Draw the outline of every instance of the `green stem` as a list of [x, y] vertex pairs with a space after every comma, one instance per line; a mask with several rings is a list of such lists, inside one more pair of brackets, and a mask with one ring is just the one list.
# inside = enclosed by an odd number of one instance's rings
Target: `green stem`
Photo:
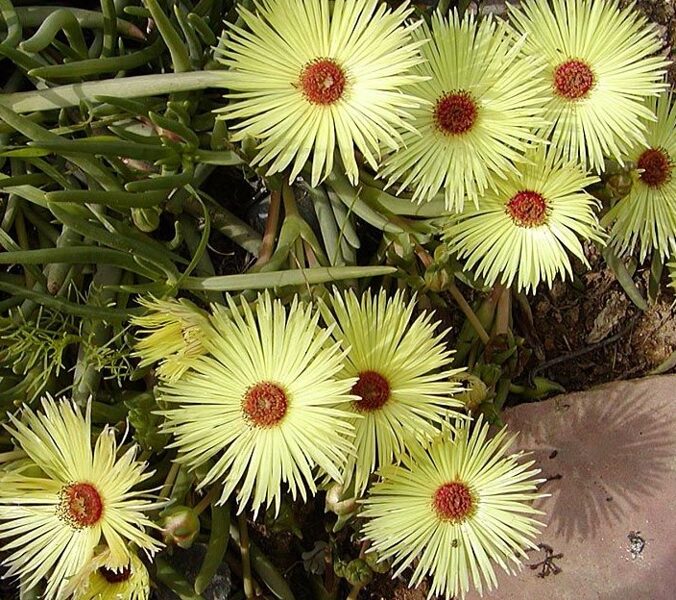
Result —
[[484, 328], [476, 315], [454, 282], [451, 282], [448, 287], [449, 292], [475, 330], [484, 345], [488, 344], [490, 337]]
[[10, 47], [14, 47], [22, 39], [22, 26], [16, 10], [13, 6], [11, 0], [0, 0], [0, 16], [6, 25], [7, 29], [7, 35], [3, 42], [5, 44]]
[[[101, 379], [101, 372], [96, 362], [92, 360], [89, 346], [102, 347], [109, 341], [111, 333], [111, 326], [101, 319], [96, 318], [83, 321], [82, 334], [83, 341], [79, 348], [74, 377], [73, 400], [81, 405], [85, 404], [88, 398], [96, 396]], [[115, 290], [105, 288], [108, 286], [114, 286], [120, 282], [122, 272], [119, 268], [104, 264], [98, 266], [96, 273], [93, 278], [88, 299], [88, 304], [93, 307], [104, 307], [114, 300], [116, 295]]]
[[253, 267], [259, 268], [268, 262], [273, 254], [274, 246], [274, 242], [276, 238], [280, 214], [281, 199], [278, 191], [272, 190], [270, 204], [264, 233], [262, 241], [260, 245], [257, 261]]
[[347, 595], [346, 600], [357, 600], [360, 591], [363, 587], [363, 584], [354, 584], [351, 589], [348, 596]]
[[254, 598], [254, 588], [251, 570], [248, 528], [245, 514], [242, 513], [237, 516], [240, 536], [240, 548], [241, 552], [243, 585], [246, 598], [249, 600]]
[[0, 104], [18, 113], [24, 113], [78, 106], [83, 99], [95, 103], [97, 96], [114, 96], [120, 98], [135, 98], [202, 89], [213, 87], [220, 88], [228, 86], [228, 71], [198, 71], [196, 72], [174, 73], [125, 77], [123, 86], [119, 78], [64, 85], [48, 89], [0, 95]]
[[319, 267], [308, 269], [298, 269], [219, 276], [205, 278], [189, 277], [182, 281], [180, 285], [181, 289], [200, 290], [239, 291], [249, 289], [263, 289], [284, 286], [311, 285], [365, 277], [373, 277], [390, 275], [396, 272], [396, 268], [387, 266], [377, 266], [349, 267]]
[[282, 187], [282, 197], [286, 216], [290, 216], [293, 215], [298, 216], [298, 211], [295, 196], [293, 191], [286, 178], [285, 177]]
[[[212, 229], [221, 233], [236, 243], [248, 252], [252, 254], [257, 254], [259, 250], [261, 242], [260, 235], [246, 223], [231, 213], [214, 201], [209, 201], [207, 206], [211, 220]], [[182, 207], [186, 212], [198, 218], [203, 218], [203, 206], [195, 196], [190, 195], [183, 200]]]
[[[61, 10], [60, 6], [27, 6], [14, 8], [20, 26], [32, 28], [37, 27], [47, 19], [50, 15], [56, 11]], [[105, 18], [102, 12], [68, 7], [68, 11], [75, 17], [81, 27], [87, 29], [103, 29]], [[146, 39], [142, 31], [135, 25], [118, 17], [115, 22], [117, 30], [121, 35], [141, 41]], [[9, 0], [0, 0], [0, 13], [4, 14], [1, 9], [3, 5], [9, 5]], [[9, 44], [9, 39], [4, 41]]]
[[164, 483], [161, 489], [159, 496], [161, 498], [168, 498], [172, 488], [180, 469], [180, 464], [173, 462], [167, 475]]
[[[22, 250], [27, 251], [31, 250], [22, 210], [18, 210], [15, 217], [14, 226], [16, 231], [18, 243]], [[25, 282], [26, 288], [32, 288], [35, 282], [29, 270], [25, 270]]]
[[220, 492], [217, 486], [212, 486], [207, 494], [202, 498], [198, 504], [193, 507], [193, 511], [195, 515], [199, 516], [218, 496]]

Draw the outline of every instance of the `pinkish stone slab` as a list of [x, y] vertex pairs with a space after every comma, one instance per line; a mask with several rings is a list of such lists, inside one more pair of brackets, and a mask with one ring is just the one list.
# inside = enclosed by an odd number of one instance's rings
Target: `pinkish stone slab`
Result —
[[[676, 376], [662, 376], [630, 382], [613, 383], [587, 392], [560, 396], [545, 402], [523, 405], [507, 411], [505, 419], [512, 429], [521, 431], [518, 448], [531, 451], [548, 480], [541, 488], [552, 496], [538, 502], [537, 507], [545, 511], [547, 526], [537, 541], [544, 549], [531, 553], [526, 567], [516, 576], [499, 575], [499, 589], [484, 595], [484, 599], [515, 600], [676, 600]], [[479, 595], [472, 594], [467, 599], [476, 600]]]

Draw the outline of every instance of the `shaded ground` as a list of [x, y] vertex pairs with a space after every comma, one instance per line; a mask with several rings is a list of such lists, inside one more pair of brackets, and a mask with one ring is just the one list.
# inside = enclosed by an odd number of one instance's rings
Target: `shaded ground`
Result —
[[[616, 382], [588, 392], [559, 396], [548, 401], [508, 409], [504, 416], [507, 423], [520, 433], [516, 447], [532, 454], [546, 481], [541, 488], [548, 496], [537, 501], [535, 506], [546, 513], [542, 519], [547, 525], [535, 540], [540, 549], [528, 553], [527, 566], [516, 577], [498, 573], [498, 591], [484, 595], [485, 600], [539, 600], [547, 598], [564, 600], [673, 600], [676, 583], [673, 561], [676, 545], [673, 496], [676, 491], [676, 424], [673, 418], [673, 393], [676, 375], [629, 382]], [[479, 600], [478, 594], [470, 593], [466, 600]]]
[[[661, 293], [656, 303], [645, 313], [636, 308], [626, 295], [610, 270], [595, 251], [589, 249], [592, 270], [580, 273], [578, 284], [557, 282], [551, 290], [541, 290], [531, 303], [535, 326], [529, 343], [534, 347], [538, 373], [556, 381], [569, 390], [582, 390], [613, 380], [634, 378], [648, 373], [663, 363], [676, 349], [676, 323], [673, 292], [667, 287], [667, 275], [663, 276]], [[647, 282], [649, 265], [638, 269], [634, 278], [644, 289]]]

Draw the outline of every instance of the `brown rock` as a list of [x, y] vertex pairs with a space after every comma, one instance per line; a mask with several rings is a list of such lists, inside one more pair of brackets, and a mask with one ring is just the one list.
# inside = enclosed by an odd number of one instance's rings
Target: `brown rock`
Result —
[[[532, 452], [548, 481], [541, 488], [552, 496], [538, 502], [537, 507], [545, 511], [547, 526], [539, 538], [540, 550], [531, 552], [523, 570], [515, 576], [500, 573], [498, 590], [485, 594], [483, 598], [505, 600], [672, 600], [676, 597], [676, 510], [674, 500], [676, 496], [676, 375], [609, 384], [584, 393], [561, 396], [545, 402], [521, 405], [506, 412], [505, 419], [512, 429], [521, 431], [517, 447]], [[479, 595], [471, 594], [468, 599], [477, 600]]]

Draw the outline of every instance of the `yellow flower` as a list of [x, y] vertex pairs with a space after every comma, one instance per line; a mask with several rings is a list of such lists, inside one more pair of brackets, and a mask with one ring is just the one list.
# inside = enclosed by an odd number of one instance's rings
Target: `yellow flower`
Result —
[[352, 399], [348, 392], [355, 381], [337, 378], [343, 357], [336, 344], [328, 343], [330, 333], [318, 326], [318, 315], [295, 299], [288, 310], [266, 293], [258, 298], [253, 309], [242, 299], [241, 308], [228, 296], [229, 311], [216, 307], [212, 322], [216, 333], [206, 340], [209, 353], [196, 361], [180, 380], [162, 387], [162, 396], [165, 401], [179, 406], [166, 411], [166, 430], [175, 436], [174, 446], [179, 450], [179, 461], [195, 467], [211, 460], [215, 461], [198, 487], [223, 482], [222, 503], [236, 490], [240, 513], [250, 500], [256, 513], [264, 503], [269, 507], [274, 501], [277, 512], [281, 504], [282, 486], [286, 484], [294, 498], [316, 492], [314, 469], [319, 467], [337, 481], [341, 479], [340, 469], [353, 449], [353, 430], [347, 419], [350, 415], [339, 407]]
[[130, 542], [150, 554], [160, 549], [161, 545], [144, 531], [153, 525], [144, 513], [157, 507], [145, 492], [132, 490], [152, 474], [143, 472], [145, 465], [135, 460], [136, 448], [131, 448], [118, 458], [114, 431], [107, 427], [99, 436], [93, 450], [91, 444], [91, 421], [89, 408], [84, 416], [74, 403], [47, 398], [42, 400], [42, 412], [34, 413], [29, 407], [25, 407], [22, 421], [11, 415], [11, 425], [5, 426], [31, 461], [14, 468], [9, 464], [0, 475], [0, 539], [4, 539], [3, 550], [9, 553], [4, 562], [10, 567], [6, 576], [20, 575], [24, 589], [32, 589], [42, 577], [48, 578], [44, 598], [51, 600], [59, 596], [68, 579], [77, 573], [92, 559], [95, 547], [103, 540], [110, 549], [109, 567], [115, 569], [129, 565], [130, 557], [127, 547]]
[[433, 313], [423, 313], [414, 319], [415, 301], [406, 303], [400, 293], [389, 299], [383, 290], [376, 297], [367, 292], [360, 301], [352, 291], [342, 294], [336, 291], [331, 298], [331, 308], [324, 304], [320, 307], [326, 323], [333, 327], [332, 334], [347, 353], [341, 375], [356, 381], [350, 391], [358, 398], [348, 405], [355, 432], [356, 455], [350, 456], [345, 467], [345, 488], [353, 481], [358, 495], [363, 493], [373, 472], [381, 466], [389, 464], [421, 440], [426, 441], [438, 432], [438, 426], [452, 412], [462, 407], [462, 403], [453, 397], [461, 385], [451, 379], [458, 371], [450, 368], [453, 353], [442, 340], [445, 332], [435, 333], [437, 323], [433, 322]]
[[528, 35], [524, 53], [531, 60], [546, 60], [545, 75], [551, 87], [551, 98], [544, 117], [553, 124], [541, 133], [550, 137], [554, 150], [566, 160], [579, 162], [598, 171], [603, 169], [604, 155], [622, 162], [632, 145], [645, 143], [645, 120], [655, 120], [654, 112], [643, 102], [645, 98], [656, 95], [666, 87], [663, 78], [668, 61], [656, 54], [661, 50], [662, 43], [654, 25], [650, 25], [631, 6], [620, 10], [617, 0], [525, 0], [517, 7], [509, 6], [513, 22], [519, 31]]
[[192, 365], [196, 358], [205, 353], [203, 339], [211, 330], [207, 314], [187, 299], [177, 299], [159, 300], [153, 299], [140, 299], [139, 303], [148, 310], [147, 314], [132, 319], [132, 324], [140, 328], [139, 337], [136, 343], [136, 356], [141, 357], [140, 368], [158, 362], [157, 375], [162, 379], [175, 382]]
[[420, 43], [411, 41], [409, 33], [416, 25], [403, 26], [404, 19], [413, 12], [405, 3], [393, 11], [377, 0], [296, 0], [291, 4], [286, 0], [262, 0], [256, 3], [256, 14], [240, 6], [238, 12], [247, 29], [233, 25], [216, 52], [217, 58], [230, 69], [224, 76], [224, 85], [232, 91], [230, 104], [219, 110], [226, 119], [234, 120], [232, 140], [239, 141], [249, 136], [261, 140], [253, 165], [266, 165], [268, 176], [290, 167], [290, 182], [296, 177], [312, 153], [311, 179], [313, 188], [331, 172], [337, 145], [346, 174], [354, 184], [359, 177], [354, 148], [355, 144], [371, 167], [376, 168], [382, 144], [394, 150], [401, 144], [398, 128], [407, 128], [408, 109], [417, 106], [417, 99], [402, 93], [402, 87], [417, 80], [408, 71], [422, 60], [417, 50]]
[[647, 147], [637, 143], [627, 156], [637, 168], [632, 173], [632, 188], [629, 194], [620, 200], [604, 217], [603, 223], [611, 224], [610, 243], [621, 253], [633, 253], [637, 248], [642, 261], [650, 251], [657, 251], [663, 259], [676, 251], [676, 181], [673, 176], [676, 165], [676, 107], [673, 103], [673, 93], [665, 93], [657, 99], [651, 98], [647, 104], [648, 109], [657, 114], [657, 122], [647, 122]]
[[530, 161], [520, 167], [520, 176], [511, 176], [497, 184], [497, 190], [488, 192], [481, 200], [479, 209], [467, 206], [463, 213], [449, 217], [444, 228], [444, 238], [451, 252], [457, 252], [460, 258], [466, 258], [465, 269], [472, 270], [490, 286], [496, 282], [511, 286], [514, 281], [519, 290], [533, 291], [543, 280], [550, 286], [557, 275], [572, 275], [572, 267], [568, 251], [588, 266], [580, 238], [600, 241], [604, 239], [594, 210], [599, 204], [584, 188], [598, 180], [573, 163], [564, 163], [542, 147], [528, 154]]
[[404, 146], [386, 158], [381, 176], [388, 178], [388, 186], [401, 179], [400, 190], [408, 186], [413, 188], [413, 201], [430, 201], [440, 190], [444, 190], [446, 209], [456, 211], [462, 210], [466, 196], [474, 205], [487, 189], [494, 187], [494, 182], [516, 172], [515, 164], [523, 161], [523, 153], [529, 144], [537, 139], [533, 133], [535, 128], [546, 124], [542, 117], [548, 97], [546, 85], [540, 74], [544, 65], [524, 60], [520, 52], [523, 44], [508, 26], [489, 17], [477, 22], [472, 15], [460, 19], [455, 11], [449, 21], [438, 13], [432, 16], [432, 31], [425, 25], [413, 33], [415, 40], [432, 39], [420, 48], [425, 61], [413, 70], [422, 80], [405, 90], [426, 101], [420, 107], [411, 111], [413, 119], [410, 123], [416, 130], [403, 132]]
[[147, 569], [135, 553], [130, 552], [130, 559], [126, 566], [113, 569], [109, 567], [110, 555], [110, 550], [106, 548], [99, 548], [96, 554], [77, 575], [71, 578], [64, 590], [64, 597], [70, 597], [74, 600], [148, 600], [150, 588], [150, 581]]
[[480, 418], [476, 424], [461, 423], [454, 434], [442, 433], [426, 448], [417, 449], [399, 466], [392, 466], [381, 470], [382, 481], [374, 485], [360, 516], [367, 519], [363, 532], [382, 561], [392, 558], [396, 577], [408, 568], [414, 567], [410, 585], [417, 585], [428, 575], [432, 576], [429, 597], [439, 595], [447, 600], [464, 596], [470, 588], [470, 580], [481, 594], [485, 581], [489, 589], [496, 585], [494, 563], [511, 572], [510, 563], [517, 567], [526, 556], [524, 549], [534, 547], [533, 540], [541, 524], [530, 515], [541, 514], [530, 505], [539, 496], [535, 486], [545, 480], [532, 479], [540, 470], [530, 469], [534, 461], [519, 464], [519, 455], [506, 455], [515, 437], [508, 438], [505, 428], [492, 438], [488, 438], [489, 426]]

